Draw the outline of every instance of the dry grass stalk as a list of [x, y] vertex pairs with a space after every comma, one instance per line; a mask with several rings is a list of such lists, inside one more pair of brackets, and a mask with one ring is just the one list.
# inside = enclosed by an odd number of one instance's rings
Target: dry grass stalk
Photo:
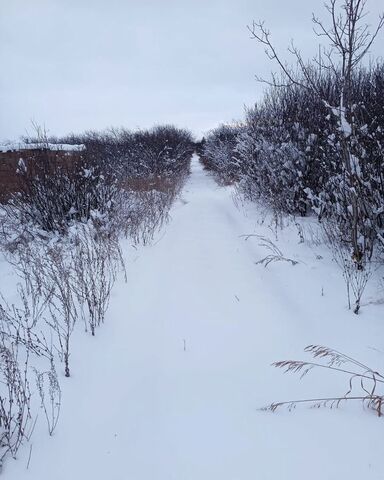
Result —
[[[281, 407], [286, 407], [290, 411], [300, 404], [308, 404], [313, 408], [338, 408], [343, 402], [350, 401], [359, 401], [367, 408], [376, 412], [380, 418], [383, 413], [382, 409], [384, 401], [384, 396], [377, 392], [378, 387], [384, 384], [384, 376], [366, 365], [336, 350], [324, 346], [314, 345], [309, 345], [304, 349], [315, 359], [323, 360], [324, 363], [309, 361], [286, 360], [275, 362], [271, 365], [277, 368], [283, 369], [285, 373], [299, 373], [301, 379], [314, 368], [321, 368], [326, 369], [347, 375], [348, 379], [348, 390], [344, 395], [332, 397], [327, 397], [300, 399], [272, 403], [261, 410], [274, 412]], [[358, 389], [358, 394], [351, 394]]]
[[264, 265], [265, 268], [271, 263], [281, 261], [287, 262], [294, 266], [298, 264], [299, 262], [295, 260], [285, 257], [282, 252], [277, 246], [276, 244], [266, 237], [256, 234], [250, 234], [246, 235], [242, 235], [241, 237], [245, 238], [246, 242], [250, 237], [255, 237], [259, 239], [259, 246], [267, 248], [271, 253], [262, 259], [254, 263]]

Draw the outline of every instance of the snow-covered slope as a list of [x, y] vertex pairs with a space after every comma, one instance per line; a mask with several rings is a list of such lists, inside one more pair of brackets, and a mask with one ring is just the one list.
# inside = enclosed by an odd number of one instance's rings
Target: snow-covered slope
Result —
[[295, 266], [280, 262], [265, 268], [254, 263], [267, 254], [254, 237], [246, 241], [241, 235], [255, 232], [273, 237], [271, 230], [257, 224], [256, 211], [246, 216], [233, 204], [231, 187], [220, 187], [202, 169], [195, 156], [191, 175], [182, 196], [171, 212], [171, 221], [163, 234], [153, 246], [135, 250], [126, 244], [128, 283], [121, 282], [114, 291], [106, 322], [94, 338], [77, 331], [72, 356], [73, 378], [63, 380], [63, 403], [61, 419], [53, 438], [38, 428], [32, 439], [33, 446], [28, 470], [29, 445], [22, 450], [18, 461], [7, 461], [4, 473], [8, 480], [86, 480], [298, 480], [383, 479], [382, 442], [383, 422], [371, 413], [364, 412], [360, 405], [345, 405], [337, 410], [309, 410], [304, 408], [291, 412], [265, 413], [257, 409], [272, 401], [341, 394], [347, 389], [343, 378], [326, 372], [313, 373], [300, 382], [297, 378], [285, 375], [269, 366], [272, 361], [287, 358], [303, 358], [302, 350], [308, 343], [318, 343], [337, 348], [377, 368], [383, 363], [382, 344], [384, 330], [381, 305], [364, 306], [360, 317], [346, 310], [344, 286], [340, 273], [325, 250], [298, 243], [299, 238], [292, 227], [281, 232], [278, 244], [285, 254], [302, 262]]

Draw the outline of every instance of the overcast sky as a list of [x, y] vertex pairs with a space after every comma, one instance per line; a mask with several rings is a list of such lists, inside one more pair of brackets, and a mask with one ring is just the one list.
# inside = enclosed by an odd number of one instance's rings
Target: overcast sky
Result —
[[[267, 76], [274, 67], [266, 58], [261, 47], [252, 39], [246, 27], [254, 20], [265, 19], [282, 54], [287, 57], [286, 47], [293, 37], [305, 56], [317, 51], [318, 40], [312, 32], [311, 13], [324, 13], [323, 1], [317, 0], [0, 0], [0, 140], [17, 138], [31, 130], [31, 120], [46, 126], [50, 133], [58, 135], [112, 126], [139, 127], [144, 128], [163, 123], [170, 123], [189, 128], [198, 136], [218, 124], [243, 117], [244, 105], [251, 105], [260, 98], [264, 87], [256, 82], [255, 75]], [[382, 0], [368, 0], [368, 6], [373, 20], [383, 4]], [[383, 52], [384, 37], [382, 33], [372, 54]]]

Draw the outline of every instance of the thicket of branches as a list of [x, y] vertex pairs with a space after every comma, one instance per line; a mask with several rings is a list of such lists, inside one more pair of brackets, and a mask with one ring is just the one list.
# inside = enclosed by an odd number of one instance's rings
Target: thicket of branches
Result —
[[[123, 129], [113, 129], [103, 132], [90, 132], [80, 135], [71, 135], [62, 138], [50, 137], [42, 130], [37, 128], [37, 137], [24, 140], [42, 147], [32, 155], [22, 160], [18, 168], [20, 191], [9, 200], [9, 208], [5, 206], [8, 216], [19, 216], [22, 225], [31, 221], [47, 231], [64, 231], [72, 221], [87, 221], [93, 211], [115, 217], [128, 208], [131, 212], [126, 212], [129, 217], [134, 216], [131, 211], [141, 201], [147, 204], [152, 200], [160, 206], [168, 203], [162, 197], [174, 196], [174, 192], [179, 188], [188, 172], [190, 159], [194, 148], [192, 137], [188, 131], [171, 126], [159, 126], [150, 130], [133, 132]], [[86, 148], [74, 156], [56, 158], [49, 149], [48, 144], [83, 144]], [[156, 190], [160, 195], [144, 194]]]
[[[240, 194], [248, 200], [265, 204], [277, 219], [283, 215], [304, 216], [315, 213], [322, 226], [325, 237], [342, 272], [347, 286], [349, 307], [351, 293], [354, 297], [354, 312], [359, 313], [363, 292], [371, 274], [373, 258], [383, 265], [384, 239], [384, 64], [382, 60], [364, 66], [363, 60], [384, 25], [384, 13], [380, 16], [373, 29], [365, 23], [367, 0], [329, 0], [325, 7], [329, 15], [329, 26], [313, 15], [313, 21], [318, 37], [326, 41], [318, 56], [307, 63], [293, 43], [289, 49], [296, 63], [291, 68], [282, 60], [271, 39], [271, 34], [263, 22], [254, 22], [249, 29], [251, 36], [263, 46], [269, 59], [276, 63], [279, 73], [266, 81], [268, 88], [262, 101], [247, 111], [245, 121], [238, 125], [222, 126], [211, 132], [200, 146], [204, 164], [225, 181], [234, 181]], [[284, 406], [291, 410], [304, 403], [313, 407], [337, 408], [346, 402], [357, 401], [381, 417], [384, 398], [382, 394], [383, 375], [338, 350], [311, 344], [305, 350], [313, 356], [313, 361], [298, 361], [286, 360], [274, 363], [275, 367], [304, 376], [315, 367], [347, 375], [349, 387], [345, 394], [328, 397], [302, 398], [269, 404], [266, 410], [275, 411]], [[266, 245], [273, 251], [261, 263], [284, 259], [269, 240]]]
[[[93, 336], [105, 320], [112, 289], [119, 274], [126, 275], [120, 240], [123, 235], [133, 244], [148, 243], [153, 237], [155, 232], [167, 219], [169, 208], [180, 190], [187, 175], [194, 146], [190, 132], [167, 126], [133, 133], [123, 130], [112, 130], [105, 133], [92, 132], [63, 139], [48, 138], [44, 131], [37, 129], [37, 138], [25, 140], [39, 146], [29, 157], [24, 155], [18, 166], [20, 189], [6, 202], [0, 206], [0, 249], [21, 279], [15, 304], [9, 305], [0, 292], [0, 465], [9, 454], [15, 458], [20, 447], [32, 434], [38, 410], [43, 410], [49, 434], [53, 434], [59, 418], [61, 403], [60, 374], [69, 378], [75, 366], [71, 362], [72, 333], [79, 324]], [[49, 143], [85, 144], [85, 148], [74, 155], [55, 155], [49, 148]]]
[[[317, 75], [318, 88], [322, 93], [322, 100], [298, 85], [279, 87], [270, 87], [263, 100], [248, 111], [244, 123], [237, 125], [224, 125], [211, 132], [206, 139], [203, 150], [203, 163], [226, 179], [235, 178], [243, 194], [250, 200], [262, 200], [274, 210], [284, 213], [304, 216], [315, 211], [320, 220], [325, 217], [335, 218], [344, 229], [348, 229], [348, 208], [350, 204], [345, 182], [346, 173], [341, 160], [341, 139], [343, 135], [337, 119], [326, 104], [336, 105], [340, 96], [341, 84], [331, 72], [325, 70]], [[351, 143], [354, 161], [354, 173], [366, 205], [364, 219], [361, 224], [362, 230], [369, 229], [368, 236], [383, 236], [384, 220], [384, 129], [384, 63], [379, 63], [369, 68], [362, 68], [354, 75], [352, 84], [355, 122], [357, 126]]]
[[280, 58], [271, 40], [271, 34], [262, 23], [255, 23], [249, 28], [253, 38], [263, 45], [270, 59], [276, 62], [280, 73], [270, 79], [263, 100], [247, 111], [244, 122], [238, 125], [218, 127], [206, 138], [202, 150], [204, 163], [227, 180], [235, 179], [240, 192], [245, 198], [265, 204], [277, 214], [307, 215], [314, 211], [322, 223], [332, 245], [343, 249], [341, 254], [343, 267], [363, 271], [372, 258], [373, 253], [384, 249], [384, 65], [381, 60], [366, 66], [362, 61], [383, 25], [384, 18], [380, 17], [372, 33], [365, 23], [366, 0], [331, 0], [326, 7], [330, 17], [330, 28], [313, 16], [314, 23], [320, 38], [325, 38], [327, 43], [316, 58], [306, 63], [296, 47], [289, 48], [297, 64], [292, 68], [288, 67]]
[[[89, 131], [82, 134], [73, 134], [63, 137], [49, 137], [50, 143], [85, 144], [87, 161], [97, 165], [108, 172], [116, 178], [123, 180], [127, 178], [166, 176], [179, 173], [188, 168], [190, 158], [194, 149], [193, 136], [189, 131], [170, 125], [160, 125], [148, 130], [131, 131], [124, 128], [111, 128], [104, 131]], [[38, 139], [28, 139], [33, 142]]]
[[235, 153], [238, 142], [238, 137], [243, 128], [239, 125], [226, 125], [224, 124], [209, 133], [207, 138], [203, 139], [199, 146], [198, 153], [200, 154], [202, 162], [206, 168], [216, 173], [218, 179], [224, 182], [230, 182], [238, 179], [239, 169], [239, 161], [238, 157]]

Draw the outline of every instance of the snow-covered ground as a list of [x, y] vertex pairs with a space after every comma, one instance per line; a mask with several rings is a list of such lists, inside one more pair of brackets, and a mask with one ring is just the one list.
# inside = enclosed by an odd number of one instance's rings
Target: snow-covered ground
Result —
[[384, 345], [383, 306], [379, 304], [380, 294], [373, 280], [360, 316], [356, 316], [346, 309], [345, 287], [339, 270], [324, 247], [300, 242], [294, 224], [279, 232], [277, 244], [285, 255], [301, 262], [296, 267], [282, 261], [265, 268], [254, 263], [269, 254], [254, 236], [246, 240], [240, 235], [256, 233], [275, 239], [267, 224], [259, 225], [260, 217], [256, 209], [248, 209], [248, 216], [234, 206], [231, 187], [219, 187], [194, 157], [192, 173], [180, 199], [172, 209], [170, 223], [152, 246], [135, 249], [125, 243], [128, 283], [121, 281], [115, 288], [105, 323], [94, 338], [76, 331], [72, 354], [73, 378], [62, 378], [63, 402], [61, 418], [53, 439], [46, 434], [43, 423], [34, 432], [28, 471], [29, 444], [22, 449], [18, 461], [8, 460], [4, 468], [5, 477], [10, 480], [57, 480], [80, 479], [105, 480], [299, 480], [384, 479], [382, 452], [383, 421], [357, 404], [345, 405], [335, 410], [298, 408], [293, 412], [282, 410], [274, 414], [258, 410], [272, 401], [344, 394], [348, 386], [343, 376], [328, 371], [312, 372], [302, 380], [269, 367], [274, 360], [308, 358], [302, 351], [306, 345], [315, 343], [337, 348], [377, 369], [382, 370]]

